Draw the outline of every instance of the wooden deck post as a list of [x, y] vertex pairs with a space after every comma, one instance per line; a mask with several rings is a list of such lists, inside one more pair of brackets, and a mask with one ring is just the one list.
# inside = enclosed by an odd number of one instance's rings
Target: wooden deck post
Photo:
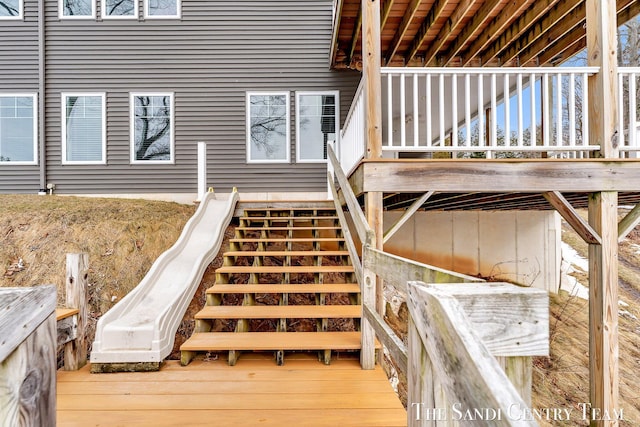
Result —
[[[362, 37], [363, 77], [365, 81], [365, 88], [364, 92], [365, 100], [366, 146], [366, 159], [376, 159], [382, 157], [382, 146], [381, 55], [380, 15], [381, 8], [381, 0], [362, 0]], [[375, 248], [382, 249], [383, 245], [383, 206], [382, 193], [378, 192], [368, 192], [365, 197], [365, 214], [370, 227], [373, 231], [375, 236]], [[376, 307], [381, 316], [384, 312], [383, 285], [380, 280], [376, 280]]]
[[[602, 192], [589, 195], [589, 222], [595, 231], [600, 234], [602, 243], [589, 245], [590, 383], [590, 401], [592, 409], [591, 426], [617, 426], [619, 384], [618, 371], [618, 322], [617, 209], [618, 199], [617, 192]], [[616, 130], [618, 98], [617, 79], [616, 0], [586, 0], [586, 23], [588, 66], [600, 66], [600, 71], [588, 78], [589, 101], [589, 143], [601, 146], [600, 156], [606, 158], [618, 158], [618, 134], [622, 129]]]
[[83, 253], [79, 254], [67, 254], [66, 263], [66, 292], [65, 301], [67, 308], [78, 308], [77, 331], [77, 338], [65, 344], [64, 353], [64, 370], [77, 370], [81, 368], [86, 364], [87, 359], [86, 325], [88, 314], [88, 295], [87, 290], [88, 278], [87, 274], [88, 268], [88, 254]]

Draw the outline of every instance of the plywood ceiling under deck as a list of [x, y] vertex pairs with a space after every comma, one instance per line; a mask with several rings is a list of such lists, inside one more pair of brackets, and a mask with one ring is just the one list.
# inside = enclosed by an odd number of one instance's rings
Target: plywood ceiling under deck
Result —
[[[382, 0], [381, 7], [381, 56], [383, 66], [494, 66], [547, 65], [560, 63], [584, 48], [586, 44], [585, 13], [584, 0]], [[360, 0], [337, 0], [331, 56], [331, 65], [335, 68], [362, 68]], [[617, 0], [618, 25], [640, 14], [640, 0]]]

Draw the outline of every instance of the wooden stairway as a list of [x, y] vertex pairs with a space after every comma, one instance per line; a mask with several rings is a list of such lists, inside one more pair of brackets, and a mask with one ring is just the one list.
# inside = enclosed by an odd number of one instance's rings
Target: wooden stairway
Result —
[[196, 324], [194, 333], [181, 347], [181, 363], [186, 366], [198, 353], [213, 352], [228, 352], [228, 363], [235, 366], [241, 351], [273, 351], [278, 365], [283, 365], [285, 352], [304, 351], [318, 351], [319, 359], [326, 364], [330, 364], [332, 351], [356, 351], [360, 349], [360, 292], [335, 210], [324, 204], [299, 208], [246, 208], [238, 218], [239, 223], [228, 251], [223, 254], [223, 266], [216, 270], [216, 282], [207, 292], [206, 306], [195, 316]]

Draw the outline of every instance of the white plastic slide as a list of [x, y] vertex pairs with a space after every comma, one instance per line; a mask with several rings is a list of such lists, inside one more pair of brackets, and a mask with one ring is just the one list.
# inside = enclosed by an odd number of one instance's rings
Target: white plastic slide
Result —
[[99, 319], [91, 354], [91, 363], [123, 363], [160, 362], [170, 354], [175, 340], [175, 333], [200, 282], [206, 268], [218, 253], [224, 236], [224, 232], [232, 217], [238, 198], [238, 193], [234, 191], [227, 200], [216, 200], [214, 192], [206, 193], [193, 217], [189, 220], [176, 243], [156, 260], [147, 274], [138, 286]]

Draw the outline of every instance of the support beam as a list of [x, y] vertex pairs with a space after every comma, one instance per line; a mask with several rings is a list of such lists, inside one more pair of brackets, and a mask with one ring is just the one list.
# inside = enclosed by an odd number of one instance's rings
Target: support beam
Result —
[[[590, 340], [589, 347], [590, 401], [592, 410], [612, 415], [619, 411], [618, 284], [618, 225], [617, 216], [618, 196], [617, 189], [593, 193], [589, 199], [589, 223], [601, 237], [602, 245], [589, 245], [589, 296]], [[618, 115], [616, 0], [585, 0], [586, 8], [587, 56], [589, 66], [599, 66], [601, 71], [588, 77], [589, 103], [589, 141], [601, 147], [600, 156], [609, 159], [618, 157], [617, 121]], [[591, 420], [591, 426], [618, 426], [618, 421]]]
[[[493, 0], [484, 3], [482, 7], [474, 17], [472, 23], [472, 27], [463, 29], [463, 34], [469, 39], [473, 40], [465, 52], [461, 55], [462, 63], [467, 64], [481, 52], [494, 40], [502, 34], [514, 21], [514, 17], [520, 16], [523, 10], [530, 6], [533, 0], [509, 2], [481, 33], [474, 39], [471, 37], [478, 31], [478, 27], [490, 16], [494, 13], [494, 10], [501, 6], [502, 2]], [[460, 52], [467, 42], [457, 40], [447, 55], [447, 61], [451, 59]]]
[[[526, 31], [558, 2], [558, 0], [540, 0], [534, 2], [532, 6], [523, 14], [509, 27], [482, 53], [483, 63], [487, 62], [494, 58], [508, 46], [511, 41], [515, 39]], [[469, 54], [465, 54], [463, 61], [468, 61], [478, 54], [470, 50]]]
[[[539, 58], [538, 63], [542, 65], [549, 63], [562, 63], [584, 49], [586, 46], [586, 32], [583, 26], [579, 26], [570, 32], [564, 39], [559, 41], [551, 46], [542, 53]], [[630, 0], [618, 0], [617, 5], [618, 10], [617, 17], [617, 26], [628, 21], [640, 13], [640, 3]]]
[[499, 57], [502, 62], [507, 62], [517, 57], [520, 52], [535, 42], [541, 43], [546, 39], [546, 46], [553, 40], [549, 34], [551, 29], [558, 30], [561, 26], [564, 30], [560, 36], [568, 31], [580, 20], [579, 16], [583, 15], [584, 5], [573, 0], [561, 0], [551, 8], [541, 19], [534, 21], [535, 25], [531, 25], [525, 32], [516, 39], [508, 44], [506, 49], [502, 46], [497, 46], [482, 56], [482, 61], [487, 61], [495, 57], [494, 52], [500, 50]]
[[[445, 66], [449, 64], [451, 60], [459, 54], [469, 41], [473, 39], [479, 31], [480, 28], [500, 6], [502, 2], [501, 0], [487, 0], [480, 8], [470, 19], [452, 43], [447, 52], [441, 59], [441, 61]], [[490, 38], [496, 35], [495, 33], [490, 35], [486, 32], [483, 31], [483, 34], [477, 36], [481, 39], [486, 33]]]
[[449, 35], [458, 28], [465, 18], [474, 4], [474, 0], [463, 0], [458, 5], [454, 12], [447, 20], [440, 30], [438, 34], [428, 48], [424, 56], [424, 66], [437, 66], [436, 55], [447, 41]]
[[381, 13], [381, 22], [380, 24], [381, 32], [382, 30], [386, 24], [388, 18], [389, 18], [392, 7], [394, 3], [394, 0], [387, 0], [384, 2], [384, 6]]
[[[567, 11], [567, 13], [558, 18], [554, 22], [550, 19], [548, 23], [543, 22], [543, 26], [548, 25], [545, 30], [533, 35], [533, 40], [524, 47], [519, 47], [515, 45], [510, 46], [501, 57], [501, 60], [508, 61], [517, 58], [520, 64], [526, 63], [537, 57], [555, 40], [563, 40], [576, 28], [581, 28], [584, 24], [585, 8], [583, 3], [576, 7]], [[566, 9], [559, 11], [563, 13]]]
[[359, 168], [356, 177], [351, 177], [355, 194], [376, 190], [387, 193], [428, 191], [461, 193], [478, 192], [514, 192], [539, 193], [547, 191], [576, 192], [618, 191], [623, 192], [637, 192], [640, 179], [640, 162], [634, 160], [586, 159], [557, 160], [548, 159], [520, 161], [516, 160], [454, 160], [406, 161], [381, 159], [376, 161], [365, 160]]
[[587, 244], [601, 244], [601, 239], [597, 232], [590, 226], [588, 222], [584, 220], [564, 197], [557, 191], [542, 193], [545, 198], [556, 210], [571, 226]]
[[362, 27], [362, 7], [360, 7], [357, 16], [352, 35], [349, 52], [348, 53], [346, 62], [350, 67], [353, 62], [358, 40], [359, 39]]
[[[618, 253], [617, 208], [618, 200], [616, 192], [592, 193], [589, 199], [589, 222], [602, 237], [602, 245], [589, 244], [589, 359], [590, 381], [590, 407], [603, 418], [602, 414], [610, 414], [610, 418], [615, 418], [614, 414], [619, 413], [619, 355], [618, 332], [618, 268], [617, 259]], [[618, 426], [618, 421], [591, 420], [591, 427]]]
[[405, 11], [405, 12], [387, 51], [385, 55], [385, 63], [389, 64], [398, 50], [407, 31], [416, 14], [422, 0], [411, 0]]
[[429, 191], [419, 198], [409, 207], [398, 221], [394, 225], [390, 227], [388, 231], [384, 233], [383, 244], [387, 242], [416, 212], [434, 193], [433, 191]]
[[640, 222], [640, 204], [638, 204], [622, 219], [618, 225], [618, 242], [622, 242], [622, 241]]
[[413, 40], [409, 49], [405, 57], [405, 63], [409, 63], [413, 60], [426, 38], [429, 30], [442, 13], [447, 2], [446, 0], [436, 0], [432, 6], [427, 16], [422, 23], [416, 35]]

